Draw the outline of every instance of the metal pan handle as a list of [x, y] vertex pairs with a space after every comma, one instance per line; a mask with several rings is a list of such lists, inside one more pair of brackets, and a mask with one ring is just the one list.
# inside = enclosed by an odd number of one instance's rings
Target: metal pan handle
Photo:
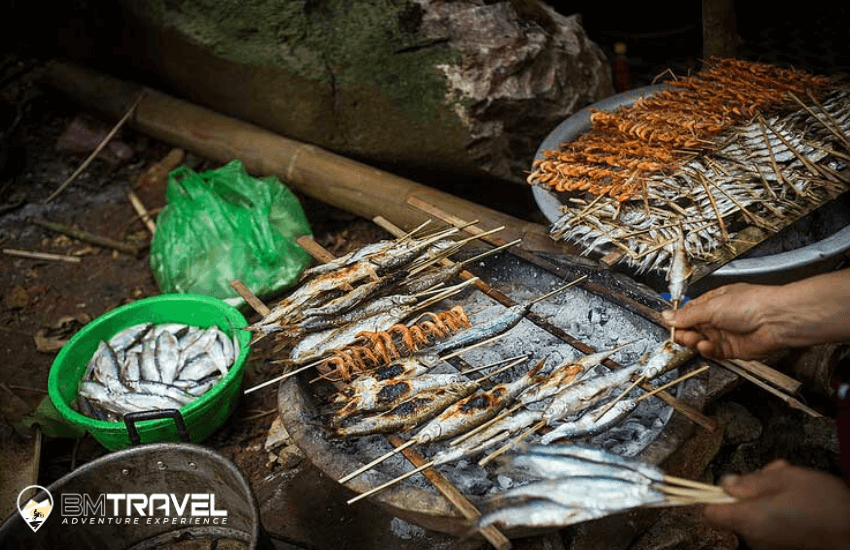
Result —
[[131, 442], [131, 446], [135, 446], [141, 444], [141, 439], [135, 423], [140, 421], [153, 420], [165, 418], [170, 418], [174, 421], [177, 432], [182, 442], [187, 443], [191, 441], [190, 436], [183, 417], [179, 410], [173, 408], [127, 413], [122, 417], [127, 428], [129, 437]]

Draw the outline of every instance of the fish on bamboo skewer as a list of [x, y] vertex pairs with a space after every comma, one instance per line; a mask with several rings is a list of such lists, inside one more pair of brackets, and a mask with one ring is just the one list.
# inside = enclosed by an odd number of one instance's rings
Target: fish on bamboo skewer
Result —
[[[253, 392], [313, 368], [326, 367], [326, 372], [311, 382], [323, 379], [350, 381], [356, 373], [369, 371], [382, 365], [390, 367], [395, 363], [402, 363], [402, 372], [414, 373], [425, 372], [440, 362], [441, 358], [432, 354], [405, 355], [400, 353], [392, 340], [393, 334], [388, 331], [378, 333], [365, 332], [357, 336], [374, 335], [380, 348], [370, 349], [365, 346], [347, 346], [334, 350], [332, 357], [324, 356], [279, 376], [246, 390], [245, 394]], [[455, 306], [449, 310], [435, 314], [450, 326], [460, 326], [468, 321], [460, 306]], [[394, 325], [396, 332], [402, 332], [403, 336], [409, 333], [415, 333], [411, 328], [404, 325]], [[373, 364], [366, 364], [363, 356], [369, 357]], [[450, 354], [444, 358], [450, 358], [454, 355]]]
[[[503, 334], [519, 323], [534, 304], [568, 288], [583, 280], [588, 276], [583, 276], [571, 282], [524, 304], [518, 304], [509, 308], [496, 317], [481, 325], [469, 329], [444, 342], [432, 346], [429, 353], [434, 357], [482, 342], [499, 334]], [[299, 343], [293, 350], [292, 355], [293, 359], [298, 359], [298, 355], [302, 349], [313, 349], [320, 343], [306, 338], [307, 343]], [[327, 345], [322, 342], [321, 347], [327, 349]], [[441, 327], [434, 325], [432, 329], [437, 330]], [[374, 345], [381, 342], [373, 341]], [[315, 356], [308, 358], [314, 360]]]
[[504, 528], [527, 527], [562, 527], [639, 507], [647, 507], [736, 502], [736, 499], [725, 493], [720, 487], [665, 475], [661, 470], [651, 465], [624, 458], [609, 452], [575, 445], [555, 446], [536, 445], [511, 458], [507, 464], [542, 479], [509, 490], [491, 499], [494, 509], [476, 521], [476, 528], [496, 524]]
[[499, 315], [478, 326], [469, 329], [444, 342], [432, 347], [433, 354], [440, 354], [453, 351], [487, 339], [496, 335], [506, 332], [518, 324], [530, 310], [533, 305], [573, 286], [586, 279], [585, 275], [550, 292], [521, 304], [517, 304], [506, 309]]
[[380, 433], [399, 433], [407, 431], [430, 419], [459, 399], [465, 397], [477, 389], [478, 384], [470, 382], [453, 384], [447, 387], [438, 388], [423, 392], [414, 397], [379, 415], [364, 418], [354, 424], [335, 428], [331, 430], [331, 437], [347, 438]]
[[[286, 298], [274, 306], [269, 314], [260, 321], [248, 328], [265, 333], [277, 332], [279, 320], [300, 310], [303, 306], [324, 293], [335, 290], [344, 289], [354, 290], [352, 285], [368, 277], [377, 282], [381, 276], [410, 262], [436, 243], [457, 232], [457, 229], [450, 229], [430, 238], [412, 243], [405, 243], [401, 250], [390, 249], [357, 261], [315, 276], [299, 286]], [[448, 241], [442, 248], [449, 248], [455, 241]]]
[[316, 360], [336, 349], [350, 345], [363, 338], [363, 334], [378, 333], [384, 333], [404, 319], [416, 312], [448, 297], [475, 283], [478, 278], [473, 278], [448, 289], [420, 303], [410, 306], [401, 306], [327, 330], [305, 335], [292, 349], [290, 353], [290, 360], [295, 364], [301, 364]]
[[[688, 280], [693, 273], [693, 269], [689, 262], [685, 245], [684, 231], [681, 225], [679, 227], [679, 237], [675, 243], [670, 268], [667, 274], [667, 279], [671, 302], [674, 310], [678, 309], [685, 296]], [[671, 327], [670, 340], [674, 342], [675, 336], [675, 327]]]
[[545, 445], [563, 439], [574, 440], [580, 438], [588, 438], [604, 432], [619, 424], [634, 411], [641, 402], [657, 393], [692, 377], [701, 374], [709, 367], [705, 366], [682, 376], [671, 382], [659, 387], [636, 398], [618, 400], [613, 406], [602, 406], [598, 410], [588, 411], [576, 420], [562, 423], [540, 438], [540, 444]]
[[[522, 376], [512, 382], [499, 384], [484, 392], [476, 393], [461, 399], [422, 426], [406, 443], [340, 479], [339, 483], [344, 483], [357, 476], [412, 445], [420, 445], [444, 440], [466, 431], [492, 418], [525, 388], [534, 383], [536, 374], [546, 361], [542, 360]], [[522, 358], [507, 365], [505, 369], [513, 367], [526, 359]]]
[[[540, 375], [534, 384], [527, 387], [518, 395], [517, 400], [518, 404], [490, 421], [494, 423], [500, 421], [523, 406], [542, 401], [557, 394], [576, 381], [580, 375], [596, 365], [600, 364], [618, 351], [632, 344], [629, 343], [607, 350], [582, 356], [576, 360], [566, 362], [544, 375]], [[477, 428], [468, 431], [464, 434], [452, 441], [451, 446], [457, 446], [462, 442], [489, 427], [490, 423], [486, 422]]]
[[655, 270], [669, 271], [673, 260], [669, 244], [675, 242], [677, 235], [670, 229], [681, 223], [686, 233], [686, 247], [689, 260], [714, 261], [717, 249], [729, 245], [735, 236], [729, 228], [737, 218], [775, 233], [779, 226], [775, 221], [831, 199], [836, 192], [848, 189], [848, 182], [836, 175], [846, 165], [847, 134], [850, 129], [850, 104], [844, 89], [830, 93], [823, 115], [805, 106], [784, 116], [764, 114], [752, 122], [731, 127], [714, 143], [711, 151], [686, 159], [677, 170], [647, 175], [644, 179], [645, 194], [642, 201], [621, 202], [609, 196], [595, 195], [593, 209], [568, 202], [563, 204], [563, 216], [552, 224], [550, 235], [555, 239], [570, 239], [584, 248], [587, 253], [615, 248], [625, 252], [620, 259], [641, 272]]
[[[609, 397], [632, 377], [639, 381], [652, 379], [679, 366], [693, 356], [692, 352], [668, 341], [659, 347], [645, 364], [640, 364], [581, 382], [555, 396], [537, 423], [510, 442], [479, 461], [479, 465], [483, 466], [527, 438], [547, 425], [554, 428], [556, 422], [583, 412]], [[593, 432], [599, 433], [617, 424], [630, 414], [636, 407], [639, 400], [622, 402], [622, 398], [638, 383], [635, 382], [608, 404], [574, 422], [567, 422], [561, 429], [559, 437], [589, 435]], [[675, 382], [680, 382], [698, 373], [698, 371], [679, 378]]]
[[[668, 339], [656, 346], [642, 364], [642, 370], [632, 383], [607, 406], [612, 407], [629, 393], [637, 386], [685, 363], [695, 355], [693, 351]], [[603, 407], [598, 414], [598, 418], [605, 414], [608, 410]]]
[[387, 411], [403, 401], [412, 398], [420, 392], [442, 387], [446, 387], [456, 384], [474, 383], [461, 374], [425, 374], [412, 378], [377, 382], [370, 387], [365, 388], [345, 398], [346, 404], [333, 414], [332, 424], [337, 425], [352, 416], [367, 413]]
[[348, 265], [367, 258], [371, 255], [380, 253], [407, 242], [411, 240], [415, 234], [431, 223], [430, 219], [424, 222], [410, 232], [395, 239], [390, 239], [368, 244], [360, 248], [342, 256], [337, 257], [332, 260], [304, 270], [300, 276], [299, 280], [305, 280], [317, 275]]

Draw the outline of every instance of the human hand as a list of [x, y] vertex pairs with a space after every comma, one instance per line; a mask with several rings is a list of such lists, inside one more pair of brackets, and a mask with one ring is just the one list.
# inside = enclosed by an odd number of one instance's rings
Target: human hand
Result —
[[850, 549], [850, 488], [840, 479], [825, 473], [789, 465], [783, 460], [771, 462], [758, 472], [729, 479], [722, 484], [727, 493], [742, 500], [738, 503], [705, 506], [704, 515], [713, 525], [738, 532], [753, 548], [831, 550]]
[[750, 359], [763, 357], [783, 346], [782, 336], [783, 328], [770, 313], [774, 304], [776, 287], [738, 283], [712, 290], [686, 303], [682, 309], [662, 312], [667, 325], [676, 328], [675, 339], [677, 343], [695, 349], [706, 357], [721, 359], [735, 358]]

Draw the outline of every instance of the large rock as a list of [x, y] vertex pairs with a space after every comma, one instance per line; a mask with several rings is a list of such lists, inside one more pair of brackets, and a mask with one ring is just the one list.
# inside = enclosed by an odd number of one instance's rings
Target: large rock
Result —
[[586, 37], [578, 16], [563, 16], [540, 2], [433, 1], [357, 2], [330, 0], [299, 2], [216, 0], [176, 0], [172, 2], [125, 0], [127, 29], [115, 54], [131, 56], [135, 66], [155, 73], [172, 91], [196, 102], [286, 135], [403, 174], [467, 173], [523, 181], [536, 148], [549, 131], [569, 114], [612, 93], [609, 66], [600, 48]]

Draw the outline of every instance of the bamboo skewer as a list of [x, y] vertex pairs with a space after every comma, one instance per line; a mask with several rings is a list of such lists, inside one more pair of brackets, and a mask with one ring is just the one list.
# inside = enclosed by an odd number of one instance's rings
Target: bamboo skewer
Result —
[[151, 235], [153, 236], [155, 232], [155, 225], [151, 217], [149, 212], [134, 191], [128, 190], [126, 195], [132, 206], [143, 221]]
[[106, 146], [124, 124], [133, 114], [136, 108], [145, 95], [144, 90], [136, 95], [137, 96], [121, 119], [116, 124], [89, 156], [54, 192], [45, 199], [45, 202], [50, 202], [55, 198], [77, 178]]
[[60, 261], [71, 263], [80, 263], [81, 259], [77, 256], [72, 256], [48, 253], [5, 248], [3, 252], [8, 255], [23, 258], [37, 260]]

